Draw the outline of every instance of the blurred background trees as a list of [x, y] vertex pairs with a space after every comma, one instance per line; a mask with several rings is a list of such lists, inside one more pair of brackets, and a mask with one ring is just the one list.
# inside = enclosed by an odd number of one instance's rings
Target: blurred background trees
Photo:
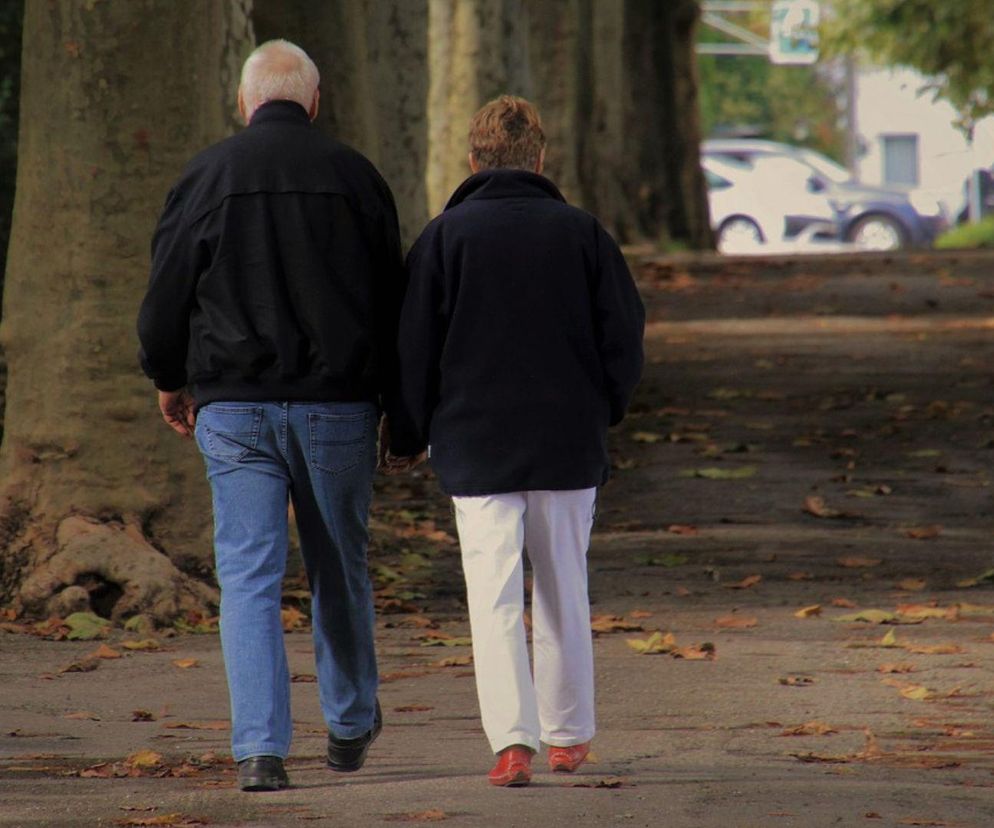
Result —
[[[666, 242], [699, 249], [711, 246], [706, 196], [698, 160], [699, 132], [693, 41], [700, 8], [694, 0], [327, 0], [318, 4], [304, 0], [25, 0], [20, 86], [16, 78], [21, 4], [2, 4], [0, 14], [0, 187], [9, 185], [18, 151], [16, 188], [0, 337], [9, 371], [0, 471], [0, 599], [34, 615], [92, 609], [113, 618], [145, 611], [160, 620], [211, 604], [210, 504], [197, 451], [160, 423], [153, 390], [137, 369], [134, 319], [147, 279], [149, 238], [169, 187], [193, 153], [237, 129], [235, 97], [241, 63], [259, 40], [285, 36], [307, 49], [322, 71], [321, 126], [371, 157], [394, 188], [408, 243], [466, 175], [468, 117], [484, 102], [504, 91], [534, 98], [547, 123], [549, 171], [573, 202], [594, 211], [624, 241]], [[21, 115], [17, 142], [12, 130], [18, 103]]]

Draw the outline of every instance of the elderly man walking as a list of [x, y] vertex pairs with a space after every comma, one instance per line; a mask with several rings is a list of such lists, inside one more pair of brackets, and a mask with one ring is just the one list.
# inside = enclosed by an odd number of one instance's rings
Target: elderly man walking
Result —
[[[478, 696], [484, 729], [498, 760], [488, 777], [495, 786], [515, 786], [529, 783], [531, 756], [546, 742], [551, 770], [570, 772], [585, 760], [595, 729], [593, 668], [586, 561], [596, 490], [608, 477], [607, 428], [622, 420], [641, 371], [644, 310], [619, 248], [592, 215], [567, 205], [553, 183], [542, 175], [545, 139], [536, 110], [524, 99], [505, 96], [484, 106], [471, 121], [469, 162], [473, 174], [458, 187], [442, 214], [429, 224], [408, 255], [409, 285], [402, 314], [399, 351], [406, 420], [393, 419], [393, 454], [411, 459], [430, 444], [430, 457], [443, 489], [453, 497], [467, 590]], [[534, 677], [530, 670], [523, 614], [523, 551], [531, 562]]]
[[196, 155], [169, 194], [153, 240], [151, 279], [138, 319], [142, 367], [158, 389], [162, 417], [178, 433], [197, 438], [213, 494], [216, 570], [221, 592], [221, 640], [231, 702], [233, 753], [242, 790], [275, 790], [289, 784], [283, 763], [291, 744], [290, 682], [280, 617], [281, 583], [287, 557], [288, 502], [292, 503], [312, 597], [313, 636], [321, 707], [328, 729], [328, 765], [335, 771], [358, 771], [381, 728], [374, 643], [374, 609], [366, 566], [367, 528], [380, 407], [395, 374], [393, 353], [403, 282], [398, 224], [391, 192], [371, 163], [357, 152], [322, 135], [312, 122], [318, 111], [318, 69], [303, 51], [287, 41], [270, 41], [254, 51], [243, 67], [237, 103], [248, 128]]

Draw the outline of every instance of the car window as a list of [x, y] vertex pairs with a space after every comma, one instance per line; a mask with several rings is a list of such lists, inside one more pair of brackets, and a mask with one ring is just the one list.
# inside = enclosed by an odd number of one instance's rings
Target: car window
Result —
[[709, 169], [705, 169], [704, 172], [706, 184], [709, 190], [713, 190], [724, 189], [732, 186], [731, 182]]

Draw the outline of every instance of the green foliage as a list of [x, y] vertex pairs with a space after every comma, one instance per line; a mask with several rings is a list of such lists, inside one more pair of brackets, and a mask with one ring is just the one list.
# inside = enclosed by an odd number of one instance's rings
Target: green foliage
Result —
[[765, 57], [700, 55], [698, 61], [702, 125], [703, 135], [710, 136], [746, 132], [752, 137], [761, 137], [810, 147], [837, 159], [843, 158], [844, 136], [839, 126], [839, 109], [836, 87], [811, 66], [774, 66]]
[[976, 120], [994, 113], [994, 11], [987, 0], [834, 0], [834, 14], [824, 27], [823, 42], [836, 53], [863, 50], [879, 63], [911, 67], [931, 78], [928, 88], [937, 96], [948, 100], [959, 112], [959, 126], [970, 136]]
[[[843, 159], [845, 140], [840, 124], [839, 100], [841, 91], [822, 66], [775, 66], [764, 56], [730, 56], [698, 55], [698, 65], [702, 134], [706, 136], [735, 135], [764, 138], [810, 147], [839, 160]], [[733, 21], [764, 39], [769, 34], [770, 14], [768, 8], [760, 8]], [[699, 26], [698, 37], [701, 42], [721, 42], [725, 37], [706, 26]]]
[[994, 217], [988, 217], [977, 223], [967, 224], [953, 228], [945, 233], [936, 240], [934, 246], [938, 249], [994, 249]]

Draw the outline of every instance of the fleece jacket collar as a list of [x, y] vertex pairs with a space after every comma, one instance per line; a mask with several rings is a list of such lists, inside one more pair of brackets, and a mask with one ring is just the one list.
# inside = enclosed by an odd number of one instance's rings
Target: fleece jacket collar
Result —
[[257, 108], [250, 119], [250, 126], [274, 121], [285, 122], [298, 122], [304, 124], [310, 124], [310, 119], [304, 107], [294, 101], [286, 100], [275, 100], [264, 103]]
[[536, 173], [515, 169], [500, 168], [480, 171], [466, 179], [454, 192], [444, 209], [448, 210], [468, 200], [510, 198], [552, 198], [565, 203], [564, 198], [555, 185], [548, 179]]

